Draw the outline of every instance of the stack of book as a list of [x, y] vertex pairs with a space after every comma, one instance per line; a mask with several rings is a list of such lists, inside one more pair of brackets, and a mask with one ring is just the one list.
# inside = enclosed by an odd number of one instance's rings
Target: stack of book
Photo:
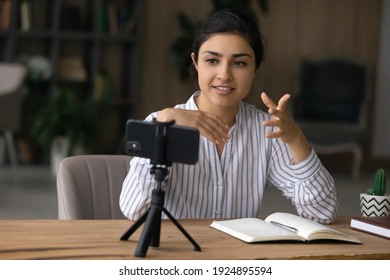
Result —
[[384, 216], [380, 217], [355, 217], [351, 219], [351, 223], [350, 225], [353, 229], [368, 233], [382, 237], [390, 239], [390, 216]]

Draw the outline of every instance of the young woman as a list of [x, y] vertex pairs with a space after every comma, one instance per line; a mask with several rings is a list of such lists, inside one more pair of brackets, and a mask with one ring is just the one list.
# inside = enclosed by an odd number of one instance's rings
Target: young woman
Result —
[[[248, 94], [264, 57], [264, 47], [260, 33], [254, 21], [241, 12], [229, 9], [217, 12], [204, 22], [196, 34], [193, 45], [192, 60], [197, 73], [200, 90], [194, 93], [186, 103], [150, 114], [146, 119], [150, 121], [154, 118], [161, 122], [174, 121], [177, 125], [190, 126], [198, 129], [201, 135], [198, 162], [194, 165], [189, 165], [173, 163], [165, 184], [165, 207], [176, 218], [232, 218], [261, 216], [261, 204], [265, 187], [268, 185], [277, 187], [295, 206], [299, 215], [323, 223], [331, 223], [336, 215], [337, 201], [333, 179], [321, 163], [299, 127], [287, 113], [285, 108], [291, 95], [285, 94], [276, 104], [263, 92], [260, 97], [268, 108], [268, 114], [242, 101]], [[152, 190], [156, 185], [154, 178], [150, 173], [149, 159], [134, 157], [131, 162], [130, 170], [124, 182], [119, 204], [123, 212], [129, 219], [135, 220], [149, 208]]]

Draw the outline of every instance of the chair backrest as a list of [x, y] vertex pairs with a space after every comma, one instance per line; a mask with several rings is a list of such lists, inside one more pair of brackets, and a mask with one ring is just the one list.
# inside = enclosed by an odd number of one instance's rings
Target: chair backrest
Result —
[[123, 181], [128, 173], [131, 157], [126, 155], [82, 155], [68, 157], [62, 160], [59, 166], [57, 175], [58, 219], [124, 219], [125, 217], [122, 213], [119, 206], [119, 198]]
[[314, 120], [357, 123], [360, 122], [362, 106], [367, 97], [367, 69], [362, 65], [342, 59], [330, 59], [318, 62], [314, 62], [306, 60], [302, 62], [300, 76], [300, 94], [295, 111], [297, 119]]
[[21, 91], [23, 83], [25, 78], [26, 72], [26, 68], [24, 65], [15, 63], [0, 63], [0, 126], [0, 130], [10, 130], [15, 131], [19, 129], [21, 116], [22, 99], [22, 95]]

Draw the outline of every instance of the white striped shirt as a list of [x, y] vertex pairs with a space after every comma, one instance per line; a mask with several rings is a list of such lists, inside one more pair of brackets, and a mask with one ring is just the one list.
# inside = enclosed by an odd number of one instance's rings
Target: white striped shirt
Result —
[[[230, 130], [231, 138], [226, 141], [220, 160], [215, 145], [203, 136], [200, 137], [198, 164], [192, 165], [173, 163], [170, 168], [164, 188], [165, 192], [165, 208], [176, 218], [226, 218], [257, 217], [261, 215], [261, 206], [264, 190], [267, 185], [274, 186], [281, 190], [284, 196], [290, 199], [295, 206], [299, 215], [323, 223], [329, 223], [333, 221], [336, 214], [338, 204], [333, 179], [312, 149], [307, 159], [297, 164], [291, 163], [291, 157], [287, 145], [278, 138], [274, 139], [265, 138], [265, 133], [275, 128], [263, 127], [263, 121], [272, 117], [252, 105], [241, 101], [236, 119], [236, 123]], [[150, 206], [151, 192], [156, 186], [154, 176], [150, 174], [150, 159], [134, 157], [131, 161], [130, 171], [124, 181], [120, 198], [120, 206], [125, 216], [132, 220], [138, 219]], [[198, 91], [184, 104], [177, 105], [176, 108], [198, 110], [194, 100], [199, 95]], [[155, 112], [148, 116], [147, 120], [151, 120], [159, 114]]]

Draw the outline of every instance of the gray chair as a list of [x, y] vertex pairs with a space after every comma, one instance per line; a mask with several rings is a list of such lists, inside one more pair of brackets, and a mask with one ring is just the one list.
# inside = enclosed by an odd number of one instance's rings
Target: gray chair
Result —
[[[19, 130], [21, 117], [22, 101], [22, 91], [26, 73], [26, 68], [24, 65], [17, 63], [0, 63], [0, 131], [4, 132], [5, 142], [5, 146], [7, 149], [11, 165], [16, 168], [18, 163], [17, 158], [15, 145], [14, 144], [13, 133]], [[0, 155], [2, 154], [0, 146]]]
[[131, 157], [126, 155], [80, 155], [65, 158], [60, 163], [57, 175], [58, 216], [60, 220], [79, 219], [126, 219], [119, 208], [119, 198], [123, 181], [128, 173]]
[[295, 99], [294, 106], [295, 118], [318, 154], [325, 154], [330, 155], [338, 153], [349, 152], [353, 154], [352, 171], [352, 175], [355, 179], [359, 177], [362, 160], [366, 125], [367, 110], [367, 106], [369, 98], [368, 85], [369, 84], [367, 67], [348, 60], [335, 58], [317, 62], [309, 61], [303, 61], [301, 66], [300, 87], [299, 96]]

